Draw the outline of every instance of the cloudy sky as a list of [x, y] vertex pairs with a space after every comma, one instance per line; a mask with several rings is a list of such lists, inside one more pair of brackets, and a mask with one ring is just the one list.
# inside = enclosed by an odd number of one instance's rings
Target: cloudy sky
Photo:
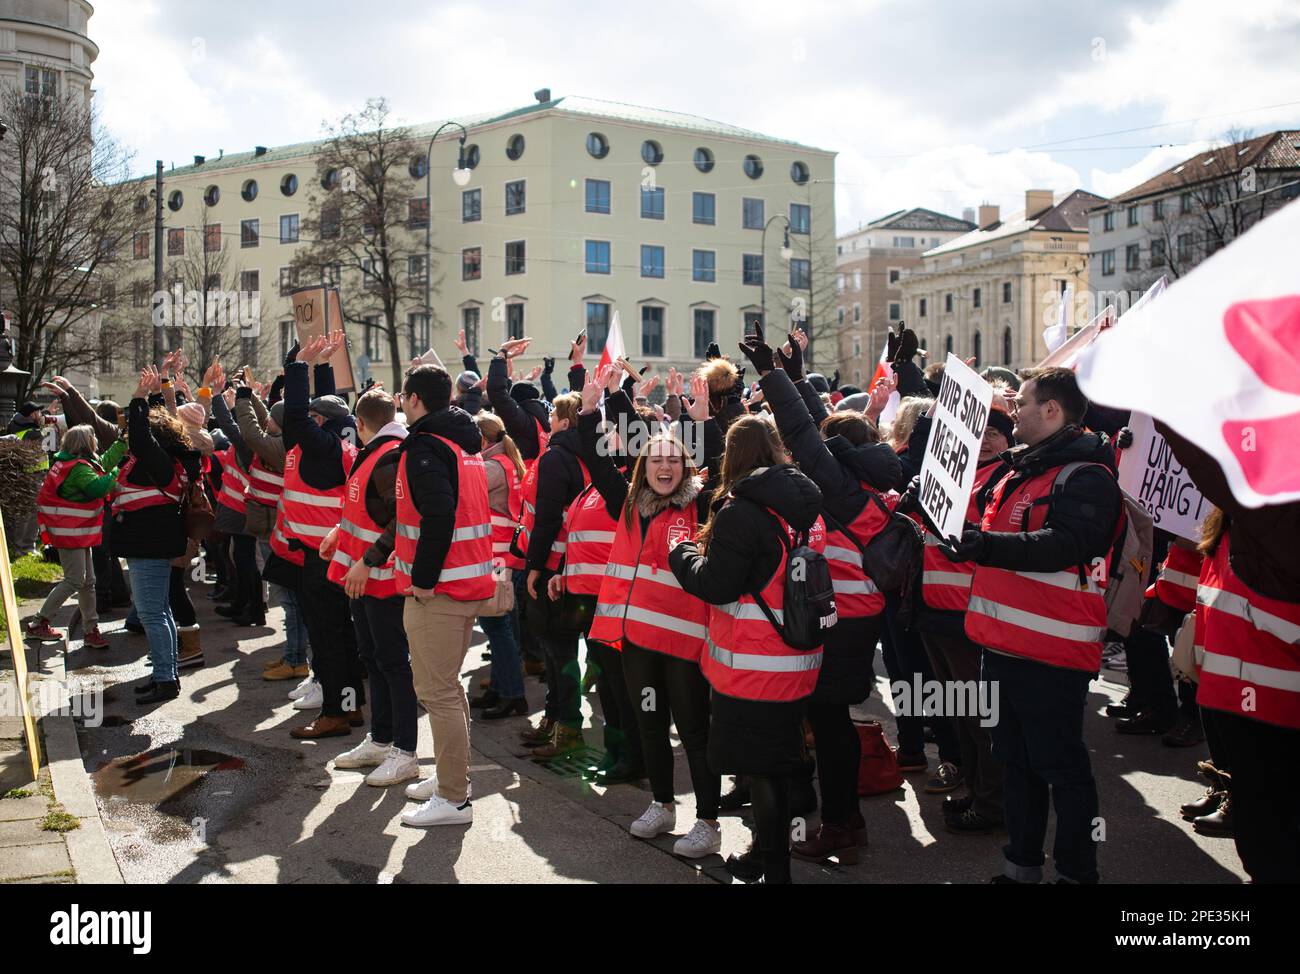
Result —
[[317, 138], [323, 122], [359, 106], [367, 96], [385, 95], [401, 121], [418, 122], [529, 104], [536, 88], [691, 113], [837, 151], [837, 218], [841, 232], [897, 208], [919, 205], [954, 214], [985, 201], [1020, 210], [1028, 186], [1115, 194], [1196, 151], [1230, 129], [1260, 133], [1300, 125], [1300, 2], [1294, 0], [775, 0], [603, 3], [285, 0], [98, 0], [90, 31], [102, 52], [94, 65], [98, 105], [110, 130], [136, 153], [138, 171], [206, 155]]

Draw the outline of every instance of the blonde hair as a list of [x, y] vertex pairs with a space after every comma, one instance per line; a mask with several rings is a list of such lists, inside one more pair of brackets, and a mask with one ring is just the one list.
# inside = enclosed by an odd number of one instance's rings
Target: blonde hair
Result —
[[567, 394], [556, 397], [553, 402], [554, 414], [556, 418], [569, 421], [570, 426], [576, 426], [579, 413], [582, 407], [582, 401], [581, 394], [577, 392], [572, 392]]
[[474, 421], [482, 437], [491, 444], [501, 443], [503, 447], [503, 452], [511, 462], [516, 472], [518, 478], [522, 481], [526, 474], [526, 468], [517, 446], [511, 437], [505, 433], [505, 427], [500, 418], [493, 414], [485, 412], [480, 412], [474, 416]]
[[889, 431], [889, 441], [896, 451], [901, 448], [906, 446], [918, 419], [930, 406], [934, 400], [928, 397], [911, 396], [903, 399], [900, 404], [896, 415]]
[[355, 416], [365, 421], [368, 427], [373, 428], [376, 432], [395, 419], [396, 403], [394, 398], [382, 389], [372, 388], [361, 395], [354, 409]]
[[60, 443], [60, 452], [77, 457], [89, 459], [96, 459], [96, 453], [97, 441], [94, 429], [90, 424], [79, 424], [68, 429], [64, 434]]

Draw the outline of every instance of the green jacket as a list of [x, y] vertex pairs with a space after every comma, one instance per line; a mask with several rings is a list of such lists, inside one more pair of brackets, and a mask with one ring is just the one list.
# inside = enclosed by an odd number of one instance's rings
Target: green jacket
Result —
[[[44, 434], [43, 427], [30, 426], [16, 431], [17, 439], [42, 443]], [[30, 473], [40, 473], [49, 469], [49, 458], [47, 453], [42, 449], [39, 459], [26, 470]]]
[[[111, 492], [118, 478], [118, 465], [127, 453], [127, 445], [124, 440], [117, 440], [98, 458], [98, 462], [105, 472], [97, 475], [88, 465], [76, 464], [59, 487], [58, 495], [68, 500], [83, 501], [104, 498]], [[59, 451], [55, 456], [56, 461], [65, 462], [79, 458]]]

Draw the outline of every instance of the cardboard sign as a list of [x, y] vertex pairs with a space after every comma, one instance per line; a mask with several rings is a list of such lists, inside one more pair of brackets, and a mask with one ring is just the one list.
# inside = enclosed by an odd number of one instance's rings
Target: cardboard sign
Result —
[[[297, 339], [301, 346], [325, 334], [343, 330], [344, 324], [338, 288], [323, 285], [294, 288], [290, 293]], [[333, 368], [336, 392], [355, 392], [356, 385], [348, 346], [346, 341], [331, 358], [329, 363]]]
[[953, 354], [949, 353], [938, 396], [922, 468], [920, 502], [927, 519], [940, 537], [960, 539], [976, 475], [980, 446], [987, 422], [993, 391], [991, 386]]
[[1174, 456], [1169, 444], [1154, 427], [1153, 418], [1144, 413], [1133, 411], [1129, 422], [1134, 438], [1132, 445], [1123, 451], [1119, 462], [1118, 479], [1120, 487], [1141, 503], [1152, 516], [1154, 526], [1189, 540], [1199, 542], [1201, 523], [1212, 507], [1192, 482], [1186, 471]]

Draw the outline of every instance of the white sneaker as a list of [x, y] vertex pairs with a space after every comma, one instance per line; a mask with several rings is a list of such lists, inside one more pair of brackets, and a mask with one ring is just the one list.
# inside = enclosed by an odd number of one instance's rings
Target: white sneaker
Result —
[[402, 824], [413, 827], [427, 827], [441, 825], [463, 825], [472, 823], [472, 806], [468, 799], [460, 807], [438, 796], [434, 795], [413, 811], [402, 813], [401, 818]]
[[319, 682], [313, 681], [304, 693], [293, 701], [292, 708], [299, 710], [305, 710], [320, 709], [323, 705], [323, 690]]
[[674, 854], [687, 858], [698, 859], [720, 852], [721, 844], [720, 826], [713, 826], [699, 819], [688, 834], [676, 840], [673, 849]]
[[367, 733], [359, 745], [335, 758], [333, 766], [337, 769], [354, 769], [380, 766], [388, 756], [391, 749], [391, 745], [378, 745], [373, 742], [371, 734]]
[[[436, 795], [437, 781], [436, 772], [429, 777], [407, 786], [405, 793], [408, 799], [424, 802]], [[467, 787], [467, 799], [472, 799], [472, 781]]]
[[648, 839], [670, 831], [676, 826], [675, 809], [653, 800], [647, 809], [630, 827], [630, 833], [639, 838]]
[[386, 787], [408, 781], [419, 776], [419, 765], [414, 755], [406, 754], [394, 746], [390, 748], [382, 763], [365, 778], [365, 784], [378, 787]]
[[287, 695], [290, 700], [297, 700], [310, 691], [314, 685], [319, 685], [313, 675], [310, 674], [299, 683], [299, 684], [289, 691]]

